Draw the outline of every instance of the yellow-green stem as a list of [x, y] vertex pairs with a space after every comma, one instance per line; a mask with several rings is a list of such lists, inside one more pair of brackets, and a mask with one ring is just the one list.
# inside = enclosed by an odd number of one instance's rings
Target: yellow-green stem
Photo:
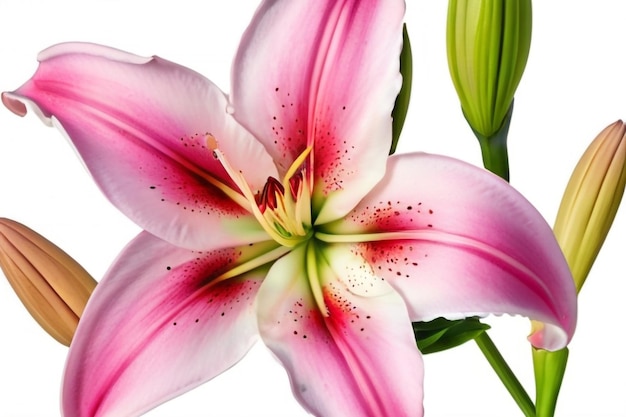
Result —
[[535, 372], [536, 392], [536, 417], [553, 417], [555, 412], [556, 405], [560, 389], [567, 363], [569, 351], [567, 347], [553, 352], [532, 348], [533, 363]]

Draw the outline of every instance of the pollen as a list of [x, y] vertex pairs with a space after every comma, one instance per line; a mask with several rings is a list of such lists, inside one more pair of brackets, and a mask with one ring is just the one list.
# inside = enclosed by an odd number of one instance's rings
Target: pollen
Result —
[[206, 140], [206, 144], [208, 149], [213, 151], [217, 149], [218, 149], [218, 143], [216, 139], [212, 134], [209, 133], [205, 135]]

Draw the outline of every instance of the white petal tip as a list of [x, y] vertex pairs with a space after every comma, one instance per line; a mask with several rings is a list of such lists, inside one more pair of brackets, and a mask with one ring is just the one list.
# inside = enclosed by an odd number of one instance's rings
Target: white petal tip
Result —
[[45, 49], [39, 53], [37, 58], [39, 63], [58, 56], [72, 54], [78, 54], [98, 56], [119, 62], [126, 62], [132, 64], [144, 64], [152, 60], [154, 57], [145, 57], [139, 56], [117, 49], [97, 44], [82, 42], [69, 42], [54, 45]]

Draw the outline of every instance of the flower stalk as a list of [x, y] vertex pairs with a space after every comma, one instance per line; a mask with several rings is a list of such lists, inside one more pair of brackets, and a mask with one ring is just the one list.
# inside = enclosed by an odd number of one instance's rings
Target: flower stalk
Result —
[[510, 178], [507, 141], [509, 128], [513, 110], [513, 102], [512, 102], [506, 115], [503, 123], [500, 129], [491, 136], [484, 136], [477, 131], [473, 131], [479, 142], [484, 167], [491, 172], [508, 181]]
[[534, 371], [535, 371], [536, 391], [536, 417], [550, 417], [554, 416], [557, 401], [565, 371], [569, 354], [569, 350], [566, 346], [565, 348], [552, 352], [541, 349], [532, 348]]
[[535, 417], [535, 406], [526, 391], [509, 366], [497, 348], [492, 339], [488, 336], [487, 332], [483, 332], [479, 336], [475, 338], [476, 343], [487, 360], [513, 398], [520, 409], [526, 417]]

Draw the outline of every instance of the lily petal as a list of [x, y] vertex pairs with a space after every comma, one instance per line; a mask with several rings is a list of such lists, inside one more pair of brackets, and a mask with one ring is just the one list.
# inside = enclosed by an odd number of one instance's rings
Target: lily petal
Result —
[[[219, 161], [215, 159], [206, 142], [210, 134], [235, 169], [242, 170], [253, 191], [262, 189], [267, 177], [276, 175], [276, 168], [262, 145], [227, 113], [227, 99], [219, 89], [204, 77], [188, 69], [157, 57], [144, 58], [99, 45], [74, 43], [53, 46], [39, 54], [40, 65], [34, 76], [15, 92], [2, 94], [2, 102], [16, 114], [25, 115], [27, 103], [48, 124], [55, 124], [66, 133], [80, 154], [97, 183], [110, 200], [141, 227], [178, 246], [199, 249], [228, 247], [268, 238], [248, 212], [225, 195], [217, 186], [237, 190]], [[245, 226], [245, 237], [236, 232]]]
[[314, 206], [318, 224], [339, 218], [347, 213], [384, 174], [385, 161], [391, 142], [391, 113], [400, 87], [399, 58], [402, 42], [402, 23], [405, 2], [399, 0], [322, 0], [303, 3], [289, 0], [264, 1], [244, 35], [233, 65], [232, 100], [236, 118], [262, 141], [275, 160], [283, 162], [279, 167], [283, 173], [307, 146], [313, 146], [312, 159], [314, 166]]
[[561, 251], [549, 226], [532, 205], [504, 181], [480, 168], [447, 157], [423, 154], [409, 154], [390, 158], [385, 179], [350, 213], [345, 222], [329, 225], [327, 231], [342, 235], [342, 241], [353, 240], [352, 252], [362, 257], [362, 265], [369, 265], [401, 293], [408, 304], [412, 321], [430, 320], [439, 317], [457, 318], [461, 316], [490, 313], [521, 314], [548, 324], [530, 336], [530, 341], [537, 347], [553, 350], [563, 347], [572, 337], [576, 321], [576, 295], [572, 278]]
[[226, 273], [250, 258], [271, 250], [275, 245], [262, 244], [236, 249], [227, 249], [209, 252], [198, 252], [177, 248], [143, 231], [138, 237], [129, 244], [96, 289], [86, 308], [70, 348], [64, 381], [63, 406], [65, 417], [82, 416], [135, 416], [216, 376], [241, 359], [257, 339], [256, 315], [253, 306], [255, 297], [267, 268], [261, 267], [228, 280], [213, 282], [220, 274]]
[[[372, 291], [366, 296], [351, 291], [351, 285], [328, 265], [345, 252], [326, 251], [322, 249], [314, 260], [319, 276], [307, 275], [304, 269], [306, 254], [311, 248], [302, 246], [274, 263], [258, 294], [259, 327], [262, 339], [277, 356], [289, 373], [294, 394], [307, 410], [317, 416], [422, 416], [422, 387], [423, 367], [420, 353], [417, 349], [406, 308], [402, 299], [389, 285], [371, 274], [362, 274], [358, 279]], [[321, 286], [326, 311], [320, 311], [307, 280], [318, 280]]]

